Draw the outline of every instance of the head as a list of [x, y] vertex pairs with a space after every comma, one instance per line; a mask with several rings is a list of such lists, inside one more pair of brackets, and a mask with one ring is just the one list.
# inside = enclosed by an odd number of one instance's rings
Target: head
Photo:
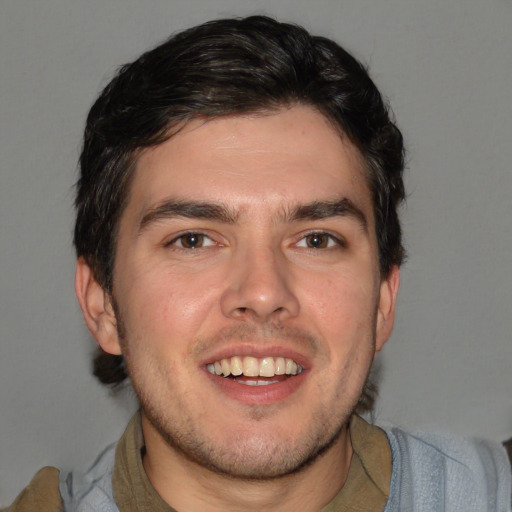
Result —
[[[295, 117], [326, 134], [335, 134], [346, 153], [344, 157], [357, 169], [368, 193], [371, 212], [364, 217], [375, 241], [375, 263], [379, 282], [387, 283], [402, 261], [403, 251], [397, 209], [404, 197], [403, 179], [403, 147], [401, 134], [391, 119], [388, 108], [363, 66], [337, 44], [325, 38], [312, 36], [300, 27], [281, 23], [265, 17], [213, 21], [178, 34], [133, 62], [122, 67], [94, 104], [87, 119], [76, 202], [77, 214], [74, 241], [78, 257], [110, 301], [121, 345], [130, 334], [126, 330], [120, 287], [116, 283], [117, 266], [123, 267], [120, 244], [121, 226], [137, 196], [135, 188], [143, 179], [143, 170], [159, 168], [154, 159], [174, 155], [173, 140], [194, 152], [190, 139], [203, 131], [213, 147], [227, 128], [253, 133], [246, 123], [257, 120], [254, 141], [263, 142], [265, 128], [292, 127]], [[101, 351], [95, 362], [95, 374], [104, 383], [116, 385], [127, 377], [123, 361], [131, 347], [126, 341], [123, 355]], [[254, 327], [228, 326], [211, 338], [202, 338], [195, 354], [207, 353], [215, 342], [254, 335]], [[304, 330], [278, 322], [263, 330], [278, 339], [296, 336], [304, 346], [316, 351], [314, 337]], [[346, 208], [325, 201], [323, 208]], [[376, 314], [368, 322], [375, 330]], [[218, 217], [236, 212], [216, 212]], [[324, 215], [317, 210], [310, 218]]]
[[[312, 36], [302, 28], [263, 17], [213, 21], [177, 34], [161, 45], [121, 68], [96, 101], [88, 115], [80, 161], [81, 172], [77, 187], [76, 207], [77, 215], [74, 238], [77, 256], [85, 259], [97, 280], [108, 293], [112, 291], [114, 262], [119, 221], [128, 198], [131, 180], [141, 151], [164, 142], [192, 119], [208, 119], [231, 115], [273, 111], [296, 104], [311, 106], [323, 115], [338, 130], [350, 139], [359, 150], [365, 162], [365, 170], [373, 201], [381, 274], [386, 277], [393, 265], [400, 265], [404, 255], [397, 209], [404, 198], [403, 180], [404, 152], [401, 133], [390, 118], [389, 110], [363, 66], [340, 46], [328, 39]], [[95, 374], [105, 384], [118, 384], [126, 378], [121, 358], [100, 353], [95, 364]]]

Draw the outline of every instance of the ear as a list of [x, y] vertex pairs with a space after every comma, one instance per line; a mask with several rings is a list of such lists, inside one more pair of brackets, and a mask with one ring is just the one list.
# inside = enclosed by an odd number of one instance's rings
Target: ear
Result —
[[382, 280], [380, 287], [380, 293], [377, 317], [376, 334], [376, 351], [379, 352], [383, 347], [385, 343], [388, 339], [393, 329], [397, 297], [400, 283], [400, 272], [399, 267], [395, 265], [391, 269], [387, 277]]
[[112, 305], [110, 296], [101, 286], [96, 280], [91, 269], [82, 256], [77, 261], [75, 279], [75, 290], [83, 315], [86, 325], [97, 342], [104, 351], [111, 354], [121, 355], [121, 346], [117, 330], [117, 326], [115, 314]]

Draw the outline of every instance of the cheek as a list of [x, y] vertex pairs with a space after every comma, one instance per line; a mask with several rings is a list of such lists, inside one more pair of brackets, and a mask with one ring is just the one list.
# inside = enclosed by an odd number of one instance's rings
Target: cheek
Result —
[[189, 339], [195, 335], [215, 308], [218, 287], [214, 285], [212, 278], [202, 274], [185, 275], [174, 272], [170, 269], [154, 269], [155, 271], [137, 275], [132, 279], [130, 288], [122, 301], [126, 309], [125, 318], [130, 318], [130, 324], [126, 328], [138, 337], [151, 338], [152, 343], [161, 343], [178, 345], [180, 341]]
[[303, 304], [313, 312], [315, 316], [319, 318], [324, 328], [340, 333], [349, 330], [368, 328], [368, 319], [375, 315], [376, 295], [374, 281], [368, 278], [368, 274], [359, 276], [349, 271], [343, 271], [322, 276], [314, 275], [308, 277], [303, 286]]
[[351, 271], [328, 276], [323, 280], [311, 278], [305, 297], [306, 316], [310, 317], [320, 338], [324, 340], [333, 373], [331, 378], [335, 379], [342, 375], [366, 374], [367, 369], [373, 358], [375, 343], [376, 295], [374, 281], [363, 275], [355, 276]]

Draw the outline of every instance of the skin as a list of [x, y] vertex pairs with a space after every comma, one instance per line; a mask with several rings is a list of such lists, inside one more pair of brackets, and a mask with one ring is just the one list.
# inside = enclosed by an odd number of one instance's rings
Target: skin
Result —
[[[178, 510], [318, 510], [332, 499], [345, 482], [352, 453], [347, 422], [358, 400], [376, 352], [382, 348], [392, 329], [400, 273], [396, 267], [384, 279], [380, 273], [371, 195], [364, 176], [364, 165], [358, 150], [311, 107], [298, 106], [267, 115], [227, 117], [209, 121], [192, 121], [165, 143], [144, 152], [139, 159], [126, 208], [122, 215], [115, 262], [113, 294], [117, 307], [115, 316], [111, 297], [100, 288], [84, 260], [77, 261], [76, 291], [88, 326], [102, 348], [112, 354], [123, 354], [142, 408], [146, 453], [143, 461], [148, 477], [162, 498]], [[237, 354], [259, 356], [283, 354], [300, 362], [305, 372], [283, 384], [253, 389], [210, 374], [204, 368], [210, 361]], [[319, 203], [331, 204], [344, 200], [352, 210], [318, 219], [296, 214], [301, 206]], [[176, 203], [222, 205], [222, 214], [198, 218], [176, 215]], [[123, 340], [118, 333], [122, 321]]]

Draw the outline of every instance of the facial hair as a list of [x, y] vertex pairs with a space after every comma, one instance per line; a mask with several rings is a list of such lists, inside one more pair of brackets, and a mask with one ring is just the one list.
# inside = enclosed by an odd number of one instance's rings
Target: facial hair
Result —
[[[117, 326], [122, 343], [127, 369], [143, 413], [160, 436], [172, 450], [188, 461], [230, 478], [246, 480], [268, 480], [282, 478], [301, 471], [314, 462], [336, 444], [349, 420], [357, 401], [335, 411], [324, 404], [318, 404], [305, 431], [295, 439], [291, 440], [276, 427], [275, 436], [268, 436], [268, 423], [279, 406], [252, 406], [247, 420], [253, 423], [249, 431], [234, 431], [229, 434], [229, 442], [220, 443], [210, 435], [207, 429], [197, 423], [189, 412], [185, 398], [169, 389], [174, 404], [170, 408], [162, 398], [166, 394], [145, 385], [142, 376], [149, 373], [158, 374], [163, 382], [172, 382], [170, 370], [158, 364], [158, 360], [153, 361], [151, 365], [140, 369], [130, 356], [130, 345], [133, 341], [144, 344], [143, 340], [131, 340], [118, 308], [116, 307]], [[258, 327], [251, 324], [241, 324], [236, 327], [222, 330], [210, 338], [197, 340], [193, 345], [192, 353], [196, 359], [212, 347], [235, 340], [256, 338], [260, 340], [293, 339], [295, 343], [317, 353], [323, 350], [323, 345], [310, 334], [303, 330], [275, 324]], [[339, 396], [345, 391], [341, 379], [333, 398], [332, 403], [340, 403]], [[179, 415], [169, 416], [170, 409], [180, 411]], [[258, 424], [267, 427], [262, 434], [258, 429]]]

